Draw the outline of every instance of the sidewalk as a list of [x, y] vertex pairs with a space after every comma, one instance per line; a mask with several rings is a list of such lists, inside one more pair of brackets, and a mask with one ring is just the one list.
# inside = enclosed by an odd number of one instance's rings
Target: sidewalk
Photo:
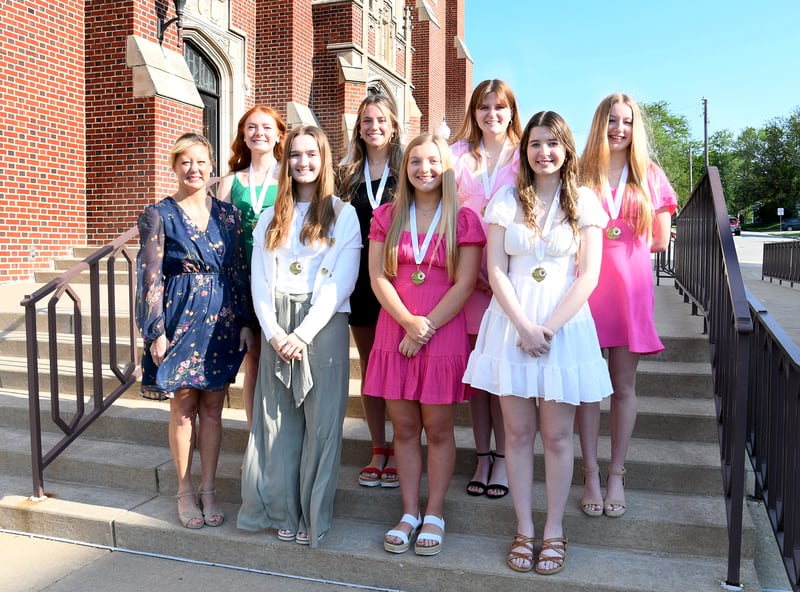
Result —
[[351, 590], [374, 590], [378, 589], [314, 581], [221, 566], [188, 562], [142, 555], [38, 538], [30, 536], [0, 532], [0, 580], [4, 592], [73, 592], [79, 590], [97, 590], [112, 589], [116, 592], [139, 592], [153, 590], [166, 590], [170, 592], [225, 592], [237, 590], [257, 590], [265, 592], [333, 592]]
[[782, 284], [777, 280], [761, 279], [761, 263], [741, 263], [740, 266], [745, 287], [752, 293], [792, 340], [796, 346], [800, 347], [800, 284], [796, 283], [793, 288], [786, 280]]

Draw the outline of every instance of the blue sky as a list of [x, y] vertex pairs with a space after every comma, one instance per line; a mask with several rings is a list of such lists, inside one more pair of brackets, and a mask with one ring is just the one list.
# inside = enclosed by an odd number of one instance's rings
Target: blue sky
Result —
[[703, 138], [702, 97], [708, 98], [709, 134], [727, 128], [736, 134], [747, 126], [758, 127], [776, 117], [787, 116], [800, 106], [800, 0], [663, 0], [657, 2], [604, 2], [597, 0], [465, 0], [465, 40], [474, 62], [474, 84], [488, 78], [500, 78], [509, 83], [517, 96], [523, 125], [534, 112], [546, 109], [558, 111], [571, 126], [580, 151], [583, 146], [595, 107], [604, 96], [619, 91], [630, 93], [639, 102], [667, 101], [672, 113], [686, 116], [695, 139]]

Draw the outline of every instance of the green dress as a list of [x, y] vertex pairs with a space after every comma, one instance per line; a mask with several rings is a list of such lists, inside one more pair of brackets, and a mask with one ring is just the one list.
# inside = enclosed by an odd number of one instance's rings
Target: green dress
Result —
[[[237, 174], [234, 174], [233, 183], [231, 189], [231, 201], [241, 212], [241, 217], [243, 230], [244, 246], [244, 252], [249, 276], [250, 263], [252, 254], [253, 240], [252, 232], [258, 221], [260, 214], [270, 206], [274, 205], [277, 194], [277, 185], [273, 184], [267, 188], [265, 198], [260, 211], [258, 215], [254, 210], [251, 202], [250, 189], [241, 183]], [[256, 196], [261, 192], [261, 186], [257, 186], [255, 190]]]

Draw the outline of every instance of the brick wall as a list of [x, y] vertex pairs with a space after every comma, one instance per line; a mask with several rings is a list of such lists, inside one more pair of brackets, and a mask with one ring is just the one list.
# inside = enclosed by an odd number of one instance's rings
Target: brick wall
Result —
[[0, 134], [2, 138], [2, 154], [0, 158], [0, 198], [4, 206], [0, 211], [0, 282], [29, 280], [36, 269], [49, 269], [51, 258], [68, 254], [75, 245], [82, 243], [86, 227], [84, 170], [85, 164], [84, 135], [84, 96], [83, 73], [84, 0], [62, 0], [58, 3], [7, 0], [0, 3]]
[[[0, 282], [29, 281], [35, 270], [52, 268], [52, 259], [71, 254], [74, 246], [104, 244], [134, 225], [142, 207], [174, 191], [174, 182], [165, 157], [179, 133], [202, 130], [202, 109], [159, 97], [133, 98], [132, 73], [126, 62], [126, 39], [131, 34], [156, 42], [157, 16], [174, 17], [173, 0], [60, 0], [56, 3], [27, 0], [0, 1], [0, 118], [0, 195], [5, 206], [0, 212]], [[310, 0], [231, 0], [230, 25], [246, 37], [246, 74], [252, 85], [245, 106], [260, 102], [273, 106], [285, 117], [288, 101], [309, 106], [331, 139], [335, 159], [343, 153], [347, 140], [342, 133], [343, 113], [354, 113], [366, 91], [362, 82], [341, 80], [337, 56], [328, 47], [334, 43], [362, 45], [362, 2], [350, 1], [314, 3]], [[464, 0], [455, 0], [455, 14], [447, 11], [448, 1], [439, 0], [434, 8], [442, 30], [417, 18], [416, 0], [405, 0], [414, 12], [412, 73], [405, 73], [404, 43], [397, 43], [395, 67], [400, 77], [411, 76], [422, 118], [413, 120], [409, 136], [438, 126], [446, 112], [460, 104], [463, 86], [468, 92], [471, 82], [458, 81], [458, 70], [447, 69], [453, 29], [462, 26]], [[175, 26], [167, 31], [163, 46], [179, 51]], [[368, 45], [375, 50], [374, 35], [370, 34]]]
[[452, 132], [456, 133], [461, 126], [473, 87], [472, 64], [468, 59], [459, 57], [456, 42], [456, 36], [464, 42], [464, 0], [447, 0], [446, 35], [445, 41], [446, 47], [446, 92], [447, 102], [445, 108], [445, 119]]
[[439, 27], [430, 20], [419, 19], [420, 12], [414, 0], [408, 0], [407, 4], [414, 6], [413, 15], [412, 43], [414, 50], [412, 61], [412, 81], [415, 87], [414, 96], [421, 113], [420, 132], [435, 132], [440, 125], [445, 115], [446, 79], [446, 47], [445, 39], [448, 38], [446, 27], [446, 1], [441, 0], [435, 4], [429, 4], [434, 10]]
[[255, 68], [254, 91], [256, 103], [264, 104], [274, 107], [285, 119], [287, 102], [294, 102], [307, 106], [310, 101], [312, 80], [313, 28], [311, 0], [256, 0], [256, 12], [258, 21], [257, 34], [255, 45]]
[[[259, 30], [256, 21], [256, 8], [257, 0], [231, 0], [231, 27], [243, 32], [247, 40], [246, 61], [246, 74], [251, 86], [249, 95], [245, 99], [245, 111], [255, 104], [256, 95], [252, 87], [256, 78], [256, 57], [255, 44]], [[219, 163], [224, 166], [218, 166], [218, 170], [227, 171], [227, 163]], [[232, 142], [232, 138], [220, 138], [221, 143]], [[233, 113], [237, 122], [242, 113]], [[272, 16], [271, 12], [265, 22], [271, 22]]]
[[366, 90], [363, 85], [356, 86], [340, 81], [340, 70], [337, 55], [328, 49], [329, 45], [355, 41], [355, 45], [361, 45], [361, 9], [349, 2], [315, 5], [313, 13], [313, 21], [315, 33], [313, 62], [314, 82], [310, 105], [329, 139], [334, 159], [340, 158], [346, 149], [348, 139], [343, 136], [342, 122], [344, 112], [355, 113], [360, 102], [366, 95]]
[[[202, 132], [202, 109], [158, 97], [133, 97], [131, 69], [126, 66], [126, 40], [128, 35], [135, 34], [152, 41], [157, 41], [157, 22], [150, 2], [138, 0], [122, 4], [113, 0], [94, 0], [86, 5], [86, 148], [87, 152], [86, 181], [87, 186], [86, 205], [88, 221], [86, 243], [92, 245], [105, 244], [135, 225], [138, 215], [146, 205], [162, 198], [174, 190], [174, 183], [167, 165], [167, 155], [176, 137], [187, 131]], [[177, 33], [173, 24], [168, 30], [164, 40], [164, 47], [177, 48]], [[162, 13], [168, 18], [174, 17], [174, 10]], [[166, 2], [157, 3], [158, 7], [166, 8]]]

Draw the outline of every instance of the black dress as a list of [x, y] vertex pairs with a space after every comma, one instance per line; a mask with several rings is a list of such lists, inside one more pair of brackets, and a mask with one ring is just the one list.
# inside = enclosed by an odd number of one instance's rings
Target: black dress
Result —
[[[354, 326], [367, 326], [376, 324], [381, 307], [371, 288], [368, 265], [369, 241], [369, 233], [373, 210], [368, 197], [365, 183], [362, 181], [357, 188], [355, 196], [351, 202], [356, 211], [359, 221], [362, 239], [362, 245], [360, 266], [355, 288], [350, 298], [351, 310], [349, 317], [349, 325]], [[381, 205], [393, 201], [397, 183], [393, 176], [389, 176], [386, 183], [381, 199]], [[371, 181], [374, 196], [377, 192], [380, 179]]]

